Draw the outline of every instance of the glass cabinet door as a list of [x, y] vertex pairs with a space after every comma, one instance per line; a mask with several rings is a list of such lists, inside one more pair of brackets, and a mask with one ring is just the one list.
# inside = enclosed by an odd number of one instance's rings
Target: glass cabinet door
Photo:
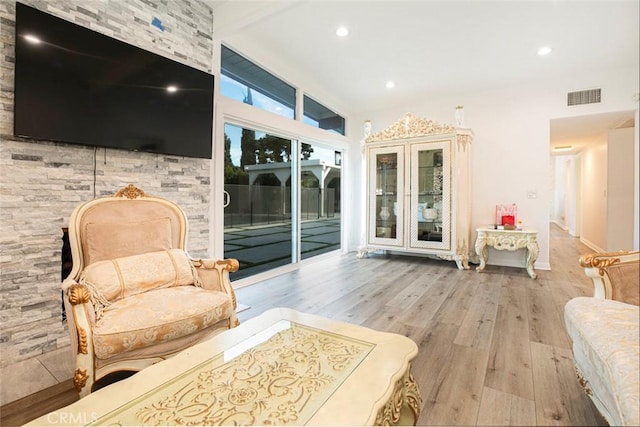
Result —
[[403, 203], [404, 171], [404, 151], [402, 147], [371, 148], [369, 170], [369, 213], [368, 218], [369, 242], [395, 246], [403, 246], [403, 231], [404, 223], [403, 219], [404, 209]]
[[411, 211], [410, 220], [410, 247], [450, 250], [451, 201], [450, 193], [450, 169], [449, 164], [450, 156], [449, 141], [424, 144], [413, 144], [411, 150], [411, 188], [410, 207]]

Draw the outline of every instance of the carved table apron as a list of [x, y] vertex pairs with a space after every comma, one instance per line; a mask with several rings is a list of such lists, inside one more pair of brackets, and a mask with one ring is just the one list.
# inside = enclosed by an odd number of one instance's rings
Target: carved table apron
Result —
[[31, 425], [64, 424], [101, 425], [214, 425], [231, 424], [254, 425], [371, 425], [416, 424], [422, 404], [419, 390], [410, 372], [410, 363], [417, 353], [417, 346], [413, 341], [401, 335], [385, 333], [284, 308], [276, 308], [268, 311], [232, 329], [185, 350], [173, 357], [143, 370], [131, 377], [97, 391], [71, 405], [32, 421]]
[[526, 268], [529, 275], [532, 279], [536, 279], [537, 275], [534, 270], [534, 263], [538, 257], [539, 251], [537, 240], [537, 231], [531, 229], [517, 230], [497, 230], [487, 227], [482, 227], [477, 229], [477, 239], [475, 245], [476, 252], [480, 259], [480, 265], [475, 269], [481, 273], [485, 268], [488, 257], [488, 252], [487, 247], [492, 247], [498, 250], [503, 250], [514, 251], [520, 249], [526, 249]]

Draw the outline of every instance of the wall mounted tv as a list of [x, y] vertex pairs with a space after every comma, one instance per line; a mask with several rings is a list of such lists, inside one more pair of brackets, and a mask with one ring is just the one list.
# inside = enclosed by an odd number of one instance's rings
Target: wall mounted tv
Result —
[[214, 76], [207, 73], [104, 35], [22, 4], [16, 3], [14, 135], [36, 139], [202, 158], [212, 158], [213, 100]]

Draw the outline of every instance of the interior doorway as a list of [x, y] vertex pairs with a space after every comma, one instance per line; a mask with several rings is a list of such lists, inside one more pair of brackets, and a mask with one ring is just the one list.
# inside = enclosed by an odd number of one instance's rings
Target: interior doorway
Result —
[[550, 121], [550, 143], [553, 196], [550, 213], [550, 221], [557, 224], [595, 251], [630, 250], [634, 247], [633, 237], [638, 231], [638, 225], [634, 219], [637, 215], [638, 183], [634, 177], [638, 167], [636, 110], [556, 119]]

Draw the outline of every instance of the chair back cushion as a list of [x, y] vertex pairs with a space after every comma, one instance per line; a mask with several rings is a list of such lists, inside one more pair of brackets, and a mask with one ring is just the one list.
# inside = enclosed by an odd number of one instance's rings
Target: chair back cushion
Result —
[[85, 244], [87, 249], [86, 256], [89, 264], [96, 262], [151, 252], [167, 250], [172, 249], [171, 236], [171, 226], [170, 219], [166, 217], [137, 222], [113, 223], [87, 223], [85, 230]]
[[614, 264], [605, 269], [612, 284], [612, 294], [611, 299], [635, 305], [640, 305], [640, 264], [631, 262], [630, 263]]
[[141, 254], [179, 248], [184, 250], [186, 227], [186, 219], [183, 212], [175, 205], [166, 201], [156, 198], [148, 197], [131, 200], [122, 198], [109, 197], [102, 199], [97, 199], [76, 218], [76, 227], [73, 231], [78, 231], [72, 235], [78, 239], [85, 267], [95, 262]]
[[153, 289], [165, 288], [174, 286], [191, 285], [198, 281], [197, 274], [184, 250], [178, 249], [173, 250], [153, 252], [108, 260], [95, 262], [88, 266], [81, 275], [80, 283], [89, 287], [92, 294], [97, 294], [109, 303]]

